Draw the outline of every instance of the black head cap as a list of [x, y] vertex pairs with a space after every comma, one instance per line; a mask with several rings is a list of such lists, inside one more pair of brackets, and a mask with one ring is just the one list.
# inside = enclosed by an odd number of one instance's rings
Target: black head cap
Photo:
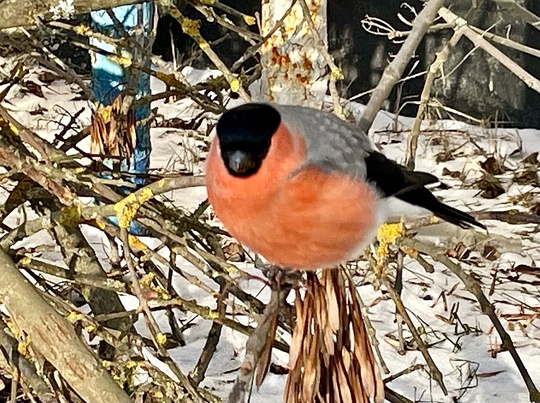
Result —
[[222, 158], [229, 172], [235, 176], [249, 176], [257, 172], [267, 154], [271, 144], [271, 139], [281, 122], [281, 117], [278, 111], [269, 104], [248, 103], [225, 112], [218, 121], [216, 129], [220, 144]]

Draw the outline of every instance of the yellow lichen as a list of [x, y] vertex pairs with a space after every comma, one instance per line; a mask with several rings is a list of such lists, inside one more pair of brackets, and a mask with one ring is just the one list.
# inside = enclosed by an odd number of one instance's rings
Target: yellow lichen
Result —
[[158, 181], [156, 183], [157, 186], [161, 187], [161, 188], [165, 186], [166, 182], [167, 181], [163, 178]]
[[107, 56], [107, 58], [112, 61], [120, 65], [125, 68], [130, 67], [132, 63], [132, 59], [131, 55], [120, 56], [116, 55], [111, 55]]
[[159, 286], [154, 286], [156, 287], [152, 287], [152, 288], [158, 295], [161, 300], [170, 300], [171, 298], [171, 297], [167, 291], [163, 287]]
[[333, 80], [335, 81], [343, 79], [344, 77], [342, 73], [341, 69], [337, 68], [333, 68], [331, 72], [331, 80]]
[[29, 346], [27, 342], [19, 342], [17, 346], [17, 351], [23, 356], [28, 358], [30, 355], [28, 350], [28, 346]]
[[151, 272], [146, 274], [141, 278], [140, 283], [141, 287], [148, 288], [150, 287], [155, 277], [155, 273]]
[[131, 194], [114, 205], [114, 210], [118, 219], [119, 224], [121, 228], [128, 228], [137, 211], [143, 203], [152, 198], [154, 195], [151, 189], [147, 188], [144, 188], [139, 191]]
[[200, 26], [199, 21], [190, 19], [188, 18], [183, 18], [181, 22], [182, 29], [185, 33], [189, 35], [189, 36], [196, 37], [200, 36], [199, 29]]
[[237, 79], [232, 79], [230, 83], [230, 87], [231, 91], [236, 92], [240, 89], [240, 81]]
[[132, 360], [130, 360], [126, 362], [126, 367], [129, 368], [135, 368], [137, 366], [137, 362]]
[[95, 223], [97, 227], [103, 230], [104, 229], [105, 229], [107, 224], [106, 221], [105, 221], [101, 219], [95, 219]]
[[91, 29], [87, 26], [83, 24], [81, 24], [76, 27], [75, 28], [75, 32], [81, 35], [86, 35], [90, 30]]
[[74, 323], [83, 319], [84, 317], [85, 316], [76, 311], [72, 311], [68, 314], [67, 319], [72, 323]]
[[398, 223], [384, 224], [380, 227], [378, 231], [377, 238], [379, 245], [377, 249], [377, 259], [379, 262], [383, 261], [388, 254], [389, 250], [389, 245], [394, 244], [396, 239], [403, 236], [405, 233], [405, 228], [403, 222]]
[[110, 119], [112, 109], [112, 105], [104, 106], [100, 104], [100, 105], [97, 110], [97, 114], [102, 118], [104, 122], [108, 122]]
[[244, 15], [243, 17], [246, 24], [250, 25], [250, 26], [255, 24], [256, 22], [256, 21], [255, 17], [248, 15]]
[[147, 245], [145, 244], [141, 241], [139, 239], [137, 236], [129, 235], [128, 236], [128, 241], [131, 248], [142, 251], [147, 251], [148, 249]]
[[165, 344], [167, 340], [167, 336], [166, 335], [162, 333], [158, 333], [156, 337], [156, 339], [157, 343], [161, 345]]

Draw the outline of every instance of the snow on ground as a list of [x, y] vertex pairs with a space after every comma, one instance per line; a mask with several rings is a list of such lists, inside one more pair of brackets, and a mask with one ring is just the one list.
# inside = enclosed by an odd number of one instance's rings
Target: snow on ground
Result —
[[[426, 342], [431, 345], [429, 350], [444, 377], [451, 396], [446, 398], [424, 370], [414, 371], [389, 383], [392, 389], [418, 402], [447, 402], [456, 396], [458, 402], [528, 402], [527, 390], [509, 353], [499, 351], [500, 339], [472, 296], [450, 271], [427, 257], [427, 261], [435, 266], [435, 273], [429, 274], [414, 260], [405, 259], [403, 299]], [[515, 209], [529, 212], [529, 205], [540, 202], [539, 186], [511, 184], [511, 180], [522, 159], [531, 153], [540, 150], [540, 134], [539, 130], [486, 129], [452, 121], [439, 121], [422, 127], [431, 134], [421, 136], [416, 169], [433, 172], [450, 188], [436, 191], [437, 195], [453, 206], [466, 210], [481, 211]], [[489, 294], [491, 283], [496, 284], [490, 296], [533, 380], [540, 384], [540, 270], [535, 265], [540, 259], [540, 236], [537, 225], [512, 225], [495, 221], [485, 221], [490, 235], [463, 231], [443, 224], [422, 229], [420, 237], [451, 249], [460, 240], [473, 250], [463, 266], [483, 282], [485, 294]], [[77, 112], [82, 106], [87, 109], [79, 118], [82, 126], [90, 123], [89, 103], [74, 98], [75, 87], [58, 80], [42, 87], [45, 99], [13, 89], [4, 105], [23, 123], [48, 139], [59, 130], [58, 119], [65, 123], [70, 118], [61, 111]], [[424, 361], [419, 351], [408, 351], [403, 356], [398, 353], [393, 340], [397, 334], [393, 303], [386, 294], [361, 279], [372, 277], [359, 262], [359, 291], [368, 308], [370, 318], [376, 330], [383, 358], [392, 375]], [[178, 128], [152, 128], [152, 169], [202, 172], [200, 138]], [[242, 359], [246, 337], [226, 327], [204, 383], [221, 396], [226, 397]], [[370, 134], [387, 156], [399, 162], [403, 162], [408, 130], [414, 120], [380, 112]], [[211, 323], [196, 318], [184, 334], [188, 345], [170, 351], [173, 357], [186, 372], [192, 369], [204, 344]], [[482, 199], [476, 181], [483, 175], [479, 164], [492, 154], [501, 158], [510, 170], [500, 176], [506, 192], [495, 199]], [[261, 403], [280, 402], [286, 376], [270, 374], [253, 399]], [[153, 105], [164, 118], [190, 119], [200, 111], [188, 100], [175, 103], [157, 102]], [[205, 197], [204, 187], [171, 192], [168, 196], [179, 207], [192, 211]], [[197, 299], [198, 304], [214, 306], [216, 299], [176, 275], [175, 288], [185, 299]], [[108, 242], [97, 229], [84, 226], [84, 232], [104, 263], [108, 253]], [[241, 280], [242, 287], [266, 301], [270, 293], [256, 280]], [[51, 243], [49, 236], [42, 232], [24, 241], [27, 246]], [[482, 257], [484, 245], [494, 245], [501, 255], [493, 262]], [[214, 72], [188, 69], [183, 72], [193, 81], [203, 79]], [[177, 258], [178, 266], [196, 276], [201, 274], [182, 258]], [[274, 362], [286, 366], [287, 355], [275, 351]], [[136, 306], [136, 298], [126, 296], [123, 301], [129, 309]], [[160, 326], [168, 330], [166, 317], [157, 315]], [[161, 83], [152, 81], [154, 93], [164, 89]], [[160, 241], [144, 237], [148, 246], [155, 247]], [[44, 256], [51, 260], [59, 260], [57, 250]], [[241, 268], [253, 273], [258, 273], [248, 264], [240, 264]], [[461, 179], [444, 174], [449, 172], [463, 172]], [[180, 320], [193, 320], [192, 314], [180, 314]], [[149, 334], [140, 320], [137, 326], [143, 334]], [[14, 225], [17, 218], [15, 212], [7, 224]], [[29, 114], [44, 107], [42, 115]], [[356, 106], [357, 114], [364, 107]], [[517, 267], [532, 269], [516, 271]]]

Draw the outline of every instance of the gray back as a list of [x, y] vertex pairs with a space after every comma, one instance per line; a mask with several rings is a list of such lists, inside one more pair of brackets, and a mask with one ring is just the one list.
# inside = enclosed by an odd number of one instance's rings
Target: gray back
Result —
[[343, 172], [356, 177], [366, 178], [366, 168], [364, 160], [368, 153], [375, 150], [370, 138], [354, 126], [333, 114], [306, 107], [298, 106], [271, 104], [280, 113], [283, 123], [294, 133], [304, 133], [307, 147], [307, 159], [306, 164], [315, 164], [325, 170]]

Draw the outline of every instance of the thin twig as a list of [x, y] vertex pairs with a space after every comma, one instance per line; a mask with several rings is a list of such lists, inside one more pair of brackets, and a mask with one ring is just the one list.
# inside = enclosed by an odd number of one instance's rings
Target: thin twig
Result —
[[420, 103], [418, 109], [408, 140], [405, 163], [406, 167], [411, 170], [414, 170], [415, 164], [415, 159], [421, 126], [427, 107], [430, 96], [432, 85], [438, 72], [442, 70], [442, 67], [450, 54], [450, 51], [454, 48], [461, 38], [463, 34], [463, 29], [459, 28], [454, 33], [452, 37], [441, 51], [437, 55], [436, 59], [430, 66], [427, 73], [420, 99]]
[[394, 287], [386, 275], [384, 275], [381, 280], [385, 286], [396, 306], [397, 311], [404, 320], [427, 364], [430, 369], [430, 373], [432, 377], [438, 384], [445, 395], [449, 395], [447, 389], [444, 383], [442, 374], [433, 360], [425, 344], [419, 334], [406, 309], [398, 293], [394, 289]]
[[207, 41], [200, 34], [197, 22], [185, 17], [176, 6], [173, 6], [170, 11], [171, 16], [178, 20], [184, 32], [188, 34], [199, 46], [208, 57], [222, 73], [229, 84], [232, 91], [237, 92], [246, 102], [250, 100], [250, 97], [243, 87], [241, 82], [233, 74], [219, 57], [212, 49]]
[[285, 271], [280, 271], [280, 269], [272, 268], [278, 272], [270, 278], [272, 289], [271, 299], [265, 310], [262, 321], [254, 332], [250, 336], [246, 344], [245, 358], [239, 370], [233, 387], [228, 398], [228, 403], [244, 403], [251, 385], [254, 377], [257, 376], [257, 384], [260, 384], [270, 363], [271, 346], [275, 335], [276, 325], [278, 314], [286, 299], [294, 283], [298, 277], [298, 273], [290, 272], [293, 277], [286, 279], [287, 275]]
[[392, 62], [386, 67], [380, 81], [372, 95], [368, 104], [358, 124], [360, 130], [367, 133], [371, 127], [376, 116], [384, 102], [388, 97], [392, 89], [396, 83], [401, 77], [414, 52], [436, 17], [438, 11], [444, 4], [446, 0], [429, 0], [413, 22], [413, 27], [410, 33]]
[[540, 94], [540, 81], [521, 67], [516, 62], [506, 55], [496, 47], [490, 43], [481, 35], [474, 31], [463, 18], [459, 17], [447, 8], [443, 7], [439, 10], [439, 15], [446, 21], [454, 25], [456, 29], [463, 28], [463, 35], [467, 37], [475, 45], [483, 49], [524, 82], [528, 86]]
[[412, 248], [429, 255], [435, 260], [441, 263], [453, 272], [463, 283], [468, 291], [475, 296], [479, 303], [483, 313], [489, 317], [502, 340], [503, 345], [512, 357], [528, 389], [531, 402], [540, 403], [540, 393], [536, 387], [517, 351], [510, 336], [505, 330], [498, 317], [494, 307], [487, 298], [483, 292], [479, 282], [463, 270], [460, 265], [454, 262], [445, 254], [445, 250], [437, 247], [433, 245], [429, 245], [414, 239], [406, 238], [398, 239], [396, 244]]

